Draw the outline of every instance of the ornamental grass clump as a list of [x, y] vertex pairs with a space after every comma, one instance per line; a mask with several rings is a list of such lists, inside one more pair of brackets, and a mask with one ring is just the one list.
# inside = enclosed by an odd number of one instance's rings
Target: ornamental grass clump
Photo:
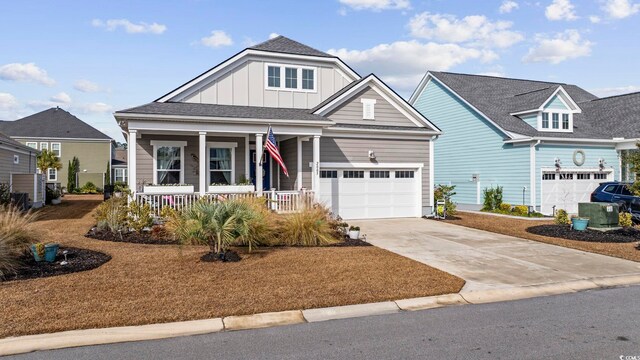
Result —
[[127, 224], [128, 210], [127, 202], [126, 198], [118, 198], [114, 197], [105, 201], [98, 206], [94, 215], [94, 217], [97, 223], [97, 227], [101, 230], [106, 230], [114, 233], [118, 233], [126, 229]]
[[15, 207], [9, 205], [0, 207], [0, 277], [9, 272], [14, 271], [19, 262], [19, 257], [31, 244], [35, 242], [36, 234], [32, 224], [36, 220], [36, 215], [30, 212], [24, 213]]
[[323, 207], [318, 205], [306, 208], [298, 212], [282, 216], [278, 229], [278, 240], [281, 245], [296, 246], [319, 246], [330, 245], [338, 242], [335, 236], [336, 231], [333, 227], [329, 211]]

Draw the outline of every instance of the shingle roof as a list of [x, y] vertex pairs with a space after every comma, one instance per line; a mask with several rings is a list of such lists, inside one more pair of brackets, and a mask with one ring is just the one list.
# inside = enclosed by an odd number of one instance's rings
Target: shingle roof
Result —
[[65, 110], [56, 107], [48, 109], [32, 115], [13, 121], [0, 121], [0, 131], [12, 137], [62, 138], [102, 139], [107, 140], [112, 139]]
[[120, 111], [117, 113], [129, 113], [163, 115], [233, 118], [257, 119], [268, 120], [278, 120], [325, 121], [330, 124], [330, 120], [322, 116], [312, 114], [306, 109], [264, 107], [210, 104], [194, 103], [168, 102], [153, 102], [144, 105]]
[[425, 132], [429, 132], [434, 131], [427, 127], [405, 126], [399, 126], [377, 125], [356, 124], [342, 123], [337, 124], [333, 125], [329, 128], [335, 128], [358, 129], [377, 130], [408, 131]]
[[0, 143], [3, 143], [7, 145], [19, 148], [26, 150], [32, 150], [34, 153], [38, 151], [36, 150], [31, 148], [17, 141], [12, 139], [8, 136], [6, 134], [0, 133]]
[[[636, 126], [640, 120], [640, 95], [633, 94], [606, 99], [601, 99], [581, 88], [572, 84], [516, 79], [477, 75], [460, 74], [444, 72], [430, 72], [437, 78], [505, 130], [528, 136], [536, 136], [570, 138], [591, 138], [610, 139], [614, 137], [620, 137], [631, 138], [640, 136], [640, 126]], [[581, 109], [582, 113], [574, 114], [574, 131], [570, 133], [539, 132], [519, 118], [510, 114], [516, 112], [535, 109], [541, 106], [560, 85]]]
[[301, 55], [305, 55], [323, 57], [336, 57], [329, 54], [318, 50], [283, 36], [279, 35], [279, 36], [248, 48], [251, 49], [273, 52], [294, 54]]
[[309, 111], [312, 112], [312, 113], [323, 107], [327, 104], [331, 102], [335, 99], [351, 89], [368, 78], [368, 75], [357, 80], [350, 83], [323, 101], [312, 109]]

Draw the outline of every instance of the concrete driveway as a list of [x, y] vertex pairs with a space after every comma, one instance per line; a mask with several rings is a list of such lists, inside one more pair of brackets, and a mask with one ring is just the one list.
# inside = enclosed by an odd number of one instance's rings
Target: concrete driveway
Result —
[[620, 259], [561, 247], [430, 220], [413, 219], [362, 220], [358, 222], [368, 241], [377, 246], [456, 275], [467, 281], [463, 290], [470, 291], [547, 284], [604, 277], [640, 274], [640, 263]]

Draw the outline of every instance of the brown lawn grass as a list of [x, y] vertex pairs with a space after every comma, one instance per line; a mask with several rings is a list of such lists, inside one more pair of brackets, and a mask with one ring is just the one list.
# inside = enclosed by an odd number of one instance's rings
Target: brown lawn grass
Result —
[[178, 321], [275, 311], [334, 306], [459, 292], [465, 282], [460, 278], [375, 247], [313, 248], [264, 248], [249, 254], [242, 250], [243, 261], [236, 263], [202, 263], [198, 258], [207, 251], [206, 247], [197, 246], [147, 245], [108, 242], [90, 239], [83, 236], [93, 223], [91, 212], [100, 201], [100, 196], [66, 196], [61, 205], [44, 209], [37, 224], [47, 241], [56, 241], [66, 246], [84, 247], [110, 254], [114, 258], [99, 268], [89, 271], [46, 278], [0, 283], [0, 337], [52, 332], [75, 329], [108, 327]]
[[550, 237], [533, 234], [526, 231], [528, 227], [553, 223], [553, 221], [532, 221], [463, 212], [459, 212], [456, 216], [460, 219], [444, 220], [449, 223], [492, 232], [518, 237], [560, 246], [611, 256], [634, 261], [640, 261], [640, 251], [635, 249], [636, 243], [601, 243], [587, 242]]

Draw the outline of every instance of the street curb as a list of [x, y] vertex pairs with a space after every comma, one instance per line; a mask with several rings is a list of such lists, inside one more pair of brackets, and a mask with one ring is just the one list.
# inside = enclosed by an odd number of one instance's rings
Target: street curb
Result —
[[0, 356], [13, 355], [30, 352], [84, 346], [161, 339], [175, 337], [206, 334], [218, 332], [261, 328], [358, 317], [429, 309], [443, 307], [517, 300], [536, 297], [573, 293], [591, 289], [640, 285], [640, 275], [624, 275], [620, 276], [596, 278], [559, 283], [475, 291], [463, 291], [459, 293], [374, 303], [302, 310], [295, 310], [200, 320], [98, 329], [74, 330], [55, 333], [32, 335], [0, 339]]

